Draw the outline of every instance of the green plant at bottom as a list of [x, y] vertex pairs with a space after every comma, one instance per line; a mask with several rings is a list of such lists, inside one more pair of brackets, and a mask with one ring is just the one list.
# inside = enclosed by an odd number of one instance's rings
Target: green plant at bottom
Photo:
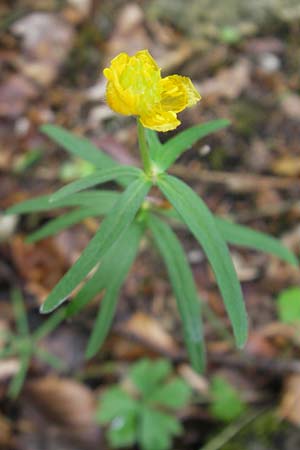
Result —
[[62, 369], [63, 365], [62, 361], [50, 353], [39, 345], [39, 341], [53, 331], [61, 321], [64, 315], [64, 310], [59, 310], [54, 314], [38, 328], [32, 333], [30, 333], [27, 317], [21, 293], [17, 290], [14, 290], [11, 295], [13, 304], [14, 313], [14, 317], [16, 325], [16, 333], [4, 330], [1, 334], [2, 347], [0, 351], [0, 360], [12, 357], [18, 358], [20, 365], [16, 374], [12, 379], [9, 386], [8, 395], [13, 398], [17, 397], [21, 390], [26, 377], [32, 357], [36, 357], [56, 369]]
[[211, 383], [211, 388], [210, 392], [212, 397], [212, 400], [210, 406], [210, 411], [213, 416], [217, 419], [221, 420], [225, 422], [229, 422], [238, 418], [246, 409], [246, 405], [239, 394], [239, 393], [227, 380], [220, 376], [214, 376]]
[[276, 300], [276, 304], [279, 318], [283, 323], [299, 324], [300, 320], [300, 287], [294, 286], [295, 287], [290, 287], [286, 289], [281, 292]]
[[107, 437], [111, 445], [116, 448], [130, 446], [137, 443], [142, 450], [167, 450], [171, 448], [172, 437], [182, 434], [183, 428], [175, 415], [176, 411], [186, 406], [190, 398], [191, 390], [183, 379], [172, 376], [172, 368], [169, 362], [163, 359], [154, 361], [143, 359], [132, 366], [129, 371], [127, 389], [119, 385], [113, 386], [104, 392], [100, 398], [96, 418], [100, 424], [108, 425]]

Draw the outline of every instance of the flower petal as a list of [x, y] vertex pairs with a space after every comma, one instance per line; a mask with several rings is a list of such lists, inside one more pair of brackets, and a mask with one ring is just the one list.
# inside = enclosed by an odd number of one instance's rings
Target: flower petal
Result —
[[107, 85], [106, 92], [106, 100], [110, 108], [114, 111], [120, 114], [127, 115], [132, 115], [136, 114], [134, 109], [133, 100], [129, 93], [122, 92], [121, 88], [117, 89], [116, 84], [110, 81], [109, 81]]
[[164, 132], [172, 130], [176, 128], [181, 122], [177, 118], [176, 112], [169, 111], [169, 112], [165, 111], [153, 110], [150, 114], [146, 115], [141, 115], [140, 120], [143, 126], [154, 130]]
[[165, 111], [173, 111], [177, 113], [181, 111], [187, 107], [195, 104], [201, 98], [199, 94], [196, 90], [191, 81], [188, 77], [184, 77], [177, 75], [174, 75], [163, 78], [161, 81], [162, 91], [161, 105]]

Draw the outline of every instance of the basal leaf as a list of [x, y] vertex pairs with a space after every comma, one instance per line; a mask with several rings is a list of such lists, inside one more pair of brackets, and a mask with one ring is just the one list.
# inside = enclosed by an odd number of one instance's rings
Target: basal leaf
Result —
[[182, 428], [179, 422], [176, 418], [164, 413], [148, 407], [144, 407], [141, 419], [139, 442], [140, 442], [142, 450], [167, 450], [171, 448], [171, 441], [173, 436], [182, 433]]
[[191, 395], [191, 389], [188, 385], [184, 380], [178, 377], [159, 387], [152, 393], [150, 401], [155, 404], [161, 405], [168, 408], [176, 410], [182, 408], [187, 404], [189, 399]]
[[170, 362], [165, 359], [160, 359], [156, 361], [152, 361], [149, 359], [144, 358], [133, 365], [129, 373], [129, 377], [136, 387], [141, 394], [146, 397], [152, 394], [153, 390], [171, 373], [172, 369]]
[[41, 312], [46, 313], [50, 312], [66, 300], [69, 295], [73, 290], [105, 254], [108, 250], [122, 235], [126, 230], [134, 218], [150, 188], [151, 183], [145, 179], [139, 178], [127, 187], [121, 195], [110, 212], [103, 221], [99, 229], [81, 255], [75, 263], [59, 282], [52, 291], [41, 308]]
[[218, 419], [222, 420], [226, 422], [230, 422], [238, 418], [245, 411], [246, 407], [240, 396], [238, 391], [229, 383], [223, 378], [219, 376], [215, 376], [212, 381], [211, 392], [212, 398], [212, 402], [210, 406], [210, 411], [213, 416]]
[[115, 386], [107, 390], [101, 395], [98, 409], [96, 415], [97, 421], [101, 424], [107, 424], [120, 415], [120, 414], [125, 415], [132, 412], [138, 412], [139, 407], [138, 402], [131, 397], [128, 393], [124, 391], [121, 387]]
[[164, 194], [180, 215], [190, 230], [203, 248], [208, 258], [213, 269], [229, 316], [232, 324], [236, 341], [239, 347], [243, 346], [247, 338], [247, 316], [244, 304], [241, 288], [226, 244], [217, 227], [214, 217], [200, 197], [190, 188], [184, 183], [178, 179], [165, 174], [160, 177], [157, 184]]
[[227, 120], [223, 119], [218, 119], [199, 125], [194, 126], [187, 129], [183, 131], [167, 141], [163, 146], [163, 148], [159, 155], [156, 153], [156, 161], [160, 168], [160, 169], [164, 170], [168, 169], [181, 154], [192, 146], [196, 142], [200, 139], [216, 131], [226, 127], [231, 123]]
[[175, 234], [167, 224], [154, 216], [151, 216], [148, 222], [150, 228], [153, 234], [155, 242], [165, 262], [176, 299], [183, 326], [185, 341], [191, 362], [194, 368], [199, 372], [203, 371], [205, 364], [205, 349], [202, 329], [200, 309], [200, 302], [192, 273], [181, 245]]
[[50, 201], [55, 202], [61, 200], [65, 197], [69, 196], [75, 193], [99, 184], [118, 179], [125, 176], [132, 178], [133, 180], [139, 177], [143, 172], [139, 169], [135, 167], [127, 166], [120, 166], [112, 169], [102, 170], [96, 171], [90, 175], [82, 178], [71, 183], [63, 187], [56, 192], [52, 195]]

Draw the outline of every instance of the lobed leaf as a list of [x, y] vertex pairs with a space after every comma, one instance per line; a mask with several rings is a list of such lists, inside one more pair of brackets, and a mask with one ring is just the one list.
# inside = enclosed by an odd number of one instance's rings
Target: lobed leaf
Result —
[[156, 244], [165, 262], [177, 302], [178, 308], [183, 326], [185, 342], [192, 365], [197, 372], [203, 371], [205, 364], [205, 350], [200, 311], [200, 304], [196, 286], [195, 285], [192, 273], [181, 245], [172, 229], [164, 222], [152, 215], [149, 219], [148, 223], [153, 235]]
[[200, 197], [190, 188], [185, 183], [174, 177], [164, 174], [158, 180], [158, 185], [161, 190], [180, 215], [190, 230], [203, 248], [212, 266], [229, 316], [231, 321], [236, 341], [239, 347], [243, 346], [247, 338], [247, 316], [244, 304], [241, 288], [226, 244], [217, 227], [214, 217]]
[[144, 407], [142, 414], [141, 420], [139, 441], [141, 445], [142, 450], [167, 450], [171, 448], [171, 440], [173, 435], [178, 435], [183, 431], [178, 419], [167, 414], [148, 407]]
[[127, 187], [125, 191], [122, 193], [110, 212], [103, 221], [99, 229], [75, 263], [54, 288], [41, 308], [41, 313], [46, 313], [50, 312], [66, 300], [68, 296], [73, 290], [105, 254], [109, 249], [122, 235], [133, 221], [135, 216], [150, 188], [151, 183], [145, 179], [139, 178]]
[[182, 408], [187, 404], [189, 399], [191, 395], [191, 389], [184, 380], [179, 378], [175, 378], [169, 382], [164, 385], [157, 388], [155, 392], [152, 393], [151, 398], [151, 403], [156, 403], [163, 406], [176, 410]]
[[162, 359], [156, 361], [152, 361], [145, 358], [134, 364], [129, 373], [130, 378], [139, 391], [143, 396], [147, 396], [152, 394], [153, 390], [171, 373], [172, 367], [169, 361]]

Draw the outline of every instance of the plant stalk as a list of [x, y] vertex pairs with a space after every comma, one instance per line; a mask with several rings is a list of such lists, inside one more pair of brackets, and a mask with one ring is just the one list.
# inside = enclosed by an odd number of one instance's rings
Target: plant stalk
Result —
[[137, 117], [138, 137], [139, 146], [142, 162], [143, 162], [144, 170], [147, 175], [151, 176], [152, 172], [152, 167], [151, 160], [149, 155], [149, 151], [146, 139], [145, 130], [139, 119]]

